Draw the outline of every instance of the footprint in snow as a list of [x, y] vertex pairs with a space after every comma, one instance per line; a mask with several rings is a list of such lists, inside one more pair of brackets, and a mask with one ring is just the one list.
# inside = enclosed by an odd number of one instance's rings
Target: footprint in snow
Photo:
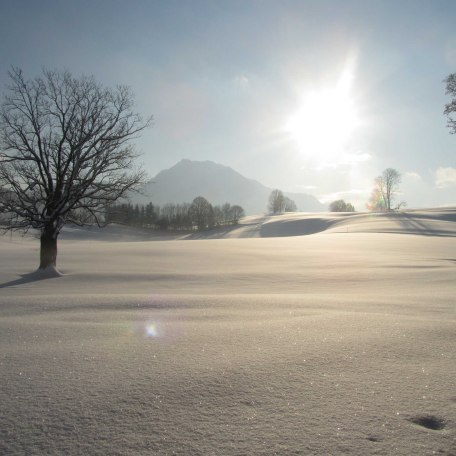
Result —
[[442, 419], [433, 415], [421, 415], [408, 418], [408, 422], [409, 421], [419, 426], [432, 430], [441, 430], [445, 428], [445, 420]]

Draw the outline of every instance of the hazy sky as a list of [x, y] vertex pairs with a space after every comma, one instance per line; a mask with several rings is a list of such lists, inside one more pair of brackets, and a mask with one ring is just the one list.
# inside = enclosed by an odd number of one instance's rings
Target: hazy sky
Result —
[[442, 111], [447, 100], [443, 78], [456, 70], [456, 0], [406, 1], [306, 1], [264, 0], [62, 1], [0, 1], [0, 81], [3, 91], [10, 65], [20, 66], [29, 77], [37, 76], [43, 68], [66, 68], [75, 74], [92, 74], [105, 85], [127, 84], [133, 88], [141, 114], [154, 116], [155, 124], [137, 143], [150, 176], [184, 158], [215, 161], [232, 167], [246, 176], [286, 191], [312, 193], [325, 203], [343, 197], [362, 211], [371, 191], [373, 178], [390, 166], [403, 174], [402, 196], [410, 207], [456, 204], [456, 135], [450, 135]]

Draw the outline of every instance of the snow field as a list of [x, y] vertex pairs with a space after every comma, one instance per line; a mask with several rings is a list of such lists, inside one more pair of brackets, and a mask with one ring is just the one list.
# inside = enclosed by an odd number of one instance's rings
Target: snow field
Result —
[[[309, 236], [144, 242], [66, 238], [59, 244], [59, 268], [64, 276], [40, 280], [26, 273], [37, 265], [38, 243], [24, 239], [1, 238], [0, 293], [0, 454], [289, 455], [351, 454], [450, 455], [456, 451], [456, 399], [455, 302], [456, 244], [449, 220], [433, 220], [434, 235], [381, 233], [383, 226], [370, 222], [363, 232], [334, 231], [335, 223], [328, 230]], [[358, 228], [344, 220], [353, 231]]]

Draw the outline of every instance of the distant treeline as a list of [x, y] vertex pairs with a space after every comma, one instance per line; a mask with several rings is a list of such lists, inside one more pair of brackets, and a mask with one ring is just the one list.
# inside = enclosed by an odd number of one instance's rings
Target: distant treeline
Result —
[[240, 218], [245, 215], [243, 208], [237, 204], [232, 206], [228, 203], [218, 206], [214, 206], [207, 201], [204, 197], [197, 197], [190, 203], [175, 204], [169, 203], [162, 206], [156, 205], [149, 203], [145, 205], [134, 204], [117, 204], [106, 207], [105, 223], [117, 223], [144, 228], [162, 230], [203, 230], [223, 226], [237, 224]]

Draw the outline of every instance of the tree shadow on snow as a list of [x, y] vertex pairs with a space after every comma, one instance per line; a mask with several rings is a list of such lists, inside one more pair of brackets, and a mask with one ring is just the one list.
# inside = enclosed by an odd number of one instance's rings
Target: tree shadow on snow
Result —
[[61, 277], [62, 275], [60, 272], [53, 268], [51, 268], [44, 270], [38, 270], [31, 273], [24, 274], [20, 275], [20, 278], [7, 282], [0, 284], [0, 289], [3, 288], [14, 287], [27, 284], [44, 280], [49, 279]]
[[408, 233], [426, 236], [445, 237], [456, 237], [456, 225], [450, 224], [447, 229], [442, 229], [432, 223], [435, 222], [443, 221], [448, 222], [454, 222], [451, 216], [445, 217], [439, 217], [433, 218], [430, 216], [418, 216], [413, 213], [390, 214], [395, 218], [400, 227]]

